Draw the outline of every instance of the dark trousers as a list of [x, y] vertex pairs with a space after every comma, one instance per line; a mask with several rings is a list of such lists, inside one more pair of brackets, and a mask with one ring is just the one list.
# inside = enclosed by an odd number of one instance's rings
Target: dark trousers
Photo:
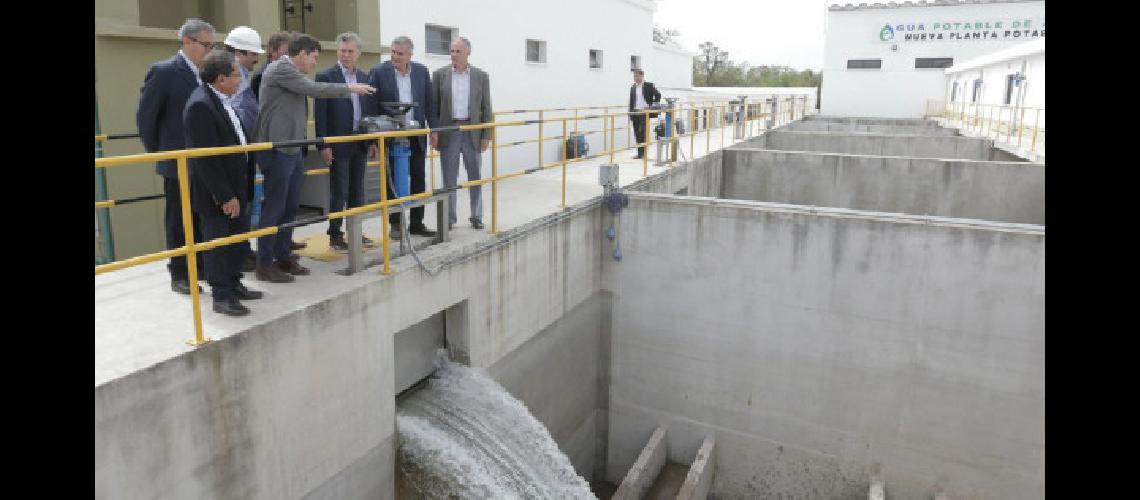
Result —
[[[645, 114], [637, 114], [635, 115], [630, 115], [630, 119], [634, 129], [635, 139], [638, 144], [641, 144], [645, 142]], [[645, 146], [639, 146], [638, 148], [639, 156], [645, 156]]]
[[[264, 197], [260, 216], [259, 227], [264, 228], [294, 222], [299, 203], [300, 192], [304, 176], [301, 154], [289, 154], [276, 150], [258, 152], [258, 161], [264, 177]], [[280, 229], [276, 234], [259, 238], [257, 247], [257, 266], [267, 266], [276, 261], [281, 262], [287, 261], [291, 253], [292, 228]]]
[[[417, 194], [425, 192], [426, 186], [425, 171], [425, 162], [426, 158], [425, 149], [421, 142], [413, 139], [411, 143], [411, 155], [409, 159], [410, 194]], [[423, 225], [424, 213], [423, 205], [410, 209], [410, 220], [409, 228]], [[398, 226], [402, 212], [390, 210], [389, 217], [390, 224]], [[388, 194], [389, 200], [396, 197], [392, 183], [388, 182]], [[385, 149], [390, 148], [390, 144], [386, 144]]]
[[[204, 253], [208, 271], [206, 277], [211, 287], [214, 301], [224, 301], [232, 297], [241, 277], [241, 267], [248, 249], [248, 243], [242, 242], [214, 248]], [[248, 211], [249, 206], [248, 202], [242, 201], [239, 218], [231, 218], [216, 208], [200, 215], [203, 233], [207, 241], [248, 231], [250, 219]]]
[[[181, 207], [181, 194], [178, 180], [170, 178], [164, 176], [165, 209], [164, 222], [167, 249], [175, 249], [185, 245], [185, 235]], [[188, 280], [188, 270], [185, 256], [171, 257], [167, 265], [172, 281], [181, 280]], [[201, 223], [197, 213], [192, 210], [193, 236], [196, 242], [202, 242]], [[199, 252], [196, 259], [199, 277], [205, 276], [203, 255]]]
[[[365, 173], [367, 150], [362, 147], [353, 147], [349, 155], [341, 155], [334, 152], [334, 156], [329, 175], [330, 190], [329, 213], [362, 206], [364, 198], [363, 178]], [[337, 218], [329, 221], [327, 234], [331, 236], [342, 235], [343, 218]]]

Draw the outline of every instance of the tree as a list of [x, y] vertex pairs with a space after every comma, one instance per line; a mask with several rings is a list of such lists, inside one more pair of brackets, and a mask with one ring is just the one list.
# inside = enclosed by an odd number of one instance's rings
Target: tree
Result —
[[721, 49], [710, 41], [707, 41], [699, 45], [701, 55], [697, 56], [699, 66], [703, 74], [706, 85], [715, 85], [713, 82], [716, 74], [728, 60], [728, 52]]
[[674, 40], [678, 36], [680, 35], [680, 31], [675, 29], [665, 29], [655, 25], [653, 27], [653, 42], [660, 44], [666, 44]]

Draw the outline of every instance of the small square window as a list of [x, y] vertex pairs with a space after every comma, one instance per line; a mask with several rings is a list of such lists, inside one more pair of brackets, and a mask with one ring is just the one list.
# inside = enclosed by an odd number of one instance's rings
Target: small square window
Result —
[[847, 69], [881, 69], [881, 59], [852, 59], [847, 61]]
[[429, 54], [450, 55], [450, 45], [455, 38], [457, 30], [454, 28], [428, 24], [425, 27], [425, 52]]
[[641, 69], [641, 63], [640, 56], [634, 55], [632, 56], [631, 57], [631, 71], [634, 70]]
[[603, 60], [603, 55], [601, 50], [594, 49], [590, 49], [589, 54], [589, 67], [592, 69], [598, 69], [602, 68]]
[[528, 39], [526, 41], [526, 62], [542, 63], [546, 63], [546, 42], [538, 40]]

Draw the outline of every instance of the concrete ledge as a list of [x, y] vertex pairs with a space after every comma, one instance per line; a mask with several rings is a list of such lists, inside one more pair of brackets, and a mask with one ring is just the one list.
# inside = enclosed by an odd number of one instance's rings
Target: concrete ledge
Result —
[[711, 435], [706, 437], [690, 467], [687, 476], [678, 493], [677, 500], [702, 500], [707, 498], [712, 484], [715, 471], [715, 457], [714, 453], [715, 439]]
[[614, 500], [641, 499], [653, 484], [657, 476], [665, 465], [667, 448], [665, 441], [666, 431], [665, 427], [658, 426], [649, 439], [647, 443], [619, 486], [612, 498]]
[[878, 478], [873, 478], [870, 485], [868, 498], [871, 500], [885, 500], [885, 486], [882, 480]]

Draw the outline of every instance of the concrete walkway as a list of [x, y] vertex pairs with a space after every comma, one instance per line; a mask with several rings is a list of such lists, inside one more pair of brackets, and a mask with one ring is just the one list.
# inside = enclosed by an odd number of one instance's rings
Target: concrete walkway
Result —
[[[185, 342], [194, 337], [191, 297], [173, 293], [169, 287], [169, 276], [162, 261], [95, 276], [95, 386], [143, 369], [194, 349]], [[249, 272], [243, 281], [249, 288], [265, 292], [263, 299], [245, 302], [252, 312], [245, 317], [233, 318], [214, 313], [208, 287], [204, 281], [201, 301], [203, 332], [206, 337], [218, 340], [370, 282], [387, 278], [378, 265], [351, 277], [336, 273], [346, 267], [347, 259], [325, 262], [302, 257], [301, 263], [312, 270], [312, 275], [298, 277], [295, 283], [276, 284], [257, 281]], [[500, 233], [561, 210], [561, 168], [551, 169], [505, 180], [499, 183], [497, 228]], [[470, 229], [467, 190], [458, 192], [458, 222], [454, 228], [451, 241], [419, 251], [420, 257], [431, 267], [433, 259], [470, 251], [497, 237], [491, 234], [491, 187], [486, 184], [483, 189], [485, 231]], [[598, 183], [598, 166], [609, 161], [608, 156], [567, 164], [566, 193], [567, 207], [601, 195], [602, 190]], [[684, 157], [705, 156], [707, 142], [713, 151], [720, 149], [721, 129], [712, 129], [710, 138], [700, 131], [694, 141], [686, 137], [679, 140]], [[642, 161], [631, 159], [633, 151], [615, 152], [615, 160], [621, 167], [621, 185], [644, 178]], [[392, 273], [419, 272], [411, 255], [395, 258], [398, 242], [392, 245]], [[294, 239], [324, 234], [328, 223], [319, 223], [295, 229]], [[366, 236], [379, 239], [381, 220], [375, 216], [364, 222]], [[648, 174], [654, 175], [668, 168], [655, 166], [655, 151], [650, 147]], [[425, 208], [425, 221], [431, 227], [435, 218], [435, 205]], [[382, 250], [378, 248], [366, 252], [365, 261], [382, 258]], [[731, 129], [726, 129], [724, 147], [733, 145]], [[484, 174], [489, 176], [490, 164], [486, 161], [483, 166]]]

